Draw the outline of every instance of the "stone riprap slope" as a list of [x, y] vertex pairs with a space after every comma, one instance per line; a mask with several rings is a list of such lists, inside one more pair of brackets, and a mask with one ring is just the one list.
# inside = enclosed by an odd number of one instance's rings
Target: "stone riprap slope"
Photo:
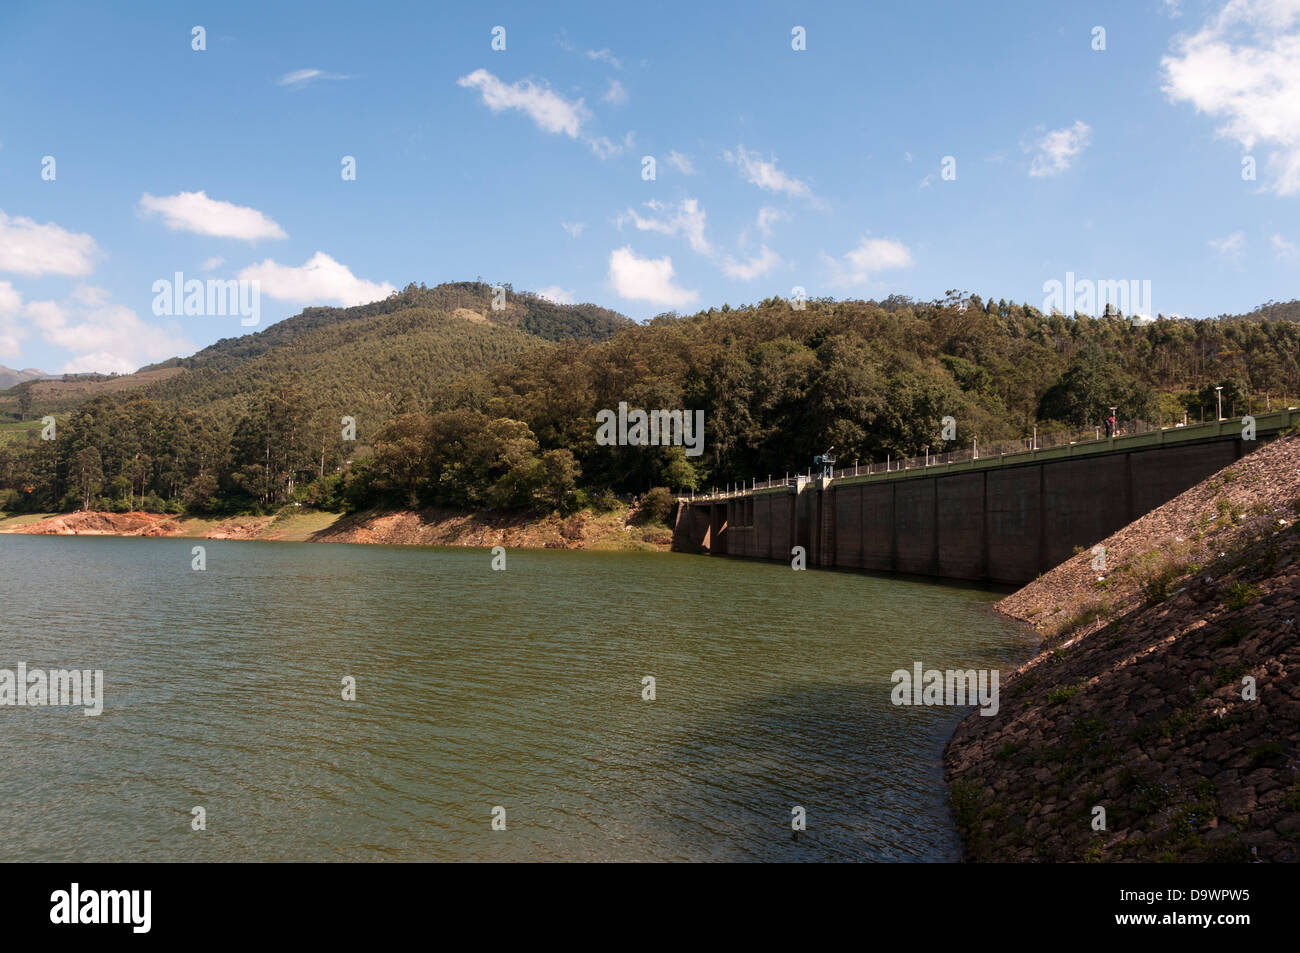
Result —
[[[1092, 551], [1083, 552], [1001, 602], [999, 610], [1034, 625], [1045, 639], [1044, 650], [1003, 683], [999, 715], [967, 717], [948, 744], [945, 760], [953, 808], [971, 860], [1050, 860], [1294, 861], [1300, 858], [1300, 631], [1300, 437], [1290, 435], [1254, 452], [1105, 540], [1104, 565]], [[1105, 830], [1095, 829], [1097, 807], [1105, 810]]]

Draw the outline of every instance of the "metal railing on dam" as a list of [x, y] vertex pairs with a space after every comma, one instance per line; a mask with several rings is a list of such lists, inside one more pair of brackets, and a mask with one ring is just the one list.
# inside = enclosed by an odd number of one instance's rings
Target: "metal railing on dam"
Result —
[[1245, 417], [1184, 426], [1124, 429], [1115, 437], [1012, 448], [1012, 452], [919, 457], [836, 470], [833, 477], [801, 474], [680, 498], [674, 522], [674, 549], [787, 561], [795, 547], [803, 547], [808, 566], [886, 571], [995, 583], [1022, 585], [1071, 556], [1078, 547], [1088, 548], [1283, 431], [1300, 425], [1300, 409], [1290, 408], [1254, 415], [1252, 435]]

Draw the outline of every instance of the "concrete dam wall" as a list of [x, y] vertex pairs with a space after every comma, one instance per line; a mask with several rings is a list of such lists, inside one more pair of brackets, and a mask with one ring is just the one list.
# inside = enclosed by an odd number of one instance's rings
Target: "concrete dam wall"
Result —
[[1162, 431], [949, 466], [935, 466], [880, 474], [808, 480], [717, 497], [680, 501], [675, 519], [673, 548], [677, 550], [790, 562], [793, 547], [803, 546], [809, 566], [896, 572], [960, 580], [1021, 585], [1094, 544], [1237, 459], [1283, 429], [1300, 423], [1300, 411], [1284, 411], [1258, 417], [1257, 440], [1243, 440], [1238, 420]]

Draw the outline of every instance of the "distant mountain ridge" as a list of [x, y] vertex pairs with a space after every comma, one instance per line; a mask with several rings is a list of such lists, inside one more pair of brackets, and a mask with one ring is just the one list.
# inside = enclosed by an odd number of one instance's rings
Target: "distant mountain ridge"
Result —
[[54, 376], [38, 369], [30, 368], [18, 370], [0, 365], [0, 390], [4, 390], [26, 381], [50, 378]]

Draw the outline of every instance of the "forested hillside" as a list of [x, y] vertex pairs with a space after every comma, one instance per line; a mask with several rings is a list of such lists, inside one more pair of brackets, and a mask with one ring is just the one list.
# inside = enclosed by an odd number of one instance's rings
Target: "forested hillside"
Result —
[[[489, 286], [469, 284], [406, 288], [406, 292], [358, 309], [311, 309], [255, 335], [220, 342], [189, 358], [166, 362], [174, 375], [127, 394], [96, 396], [59, 420], [58, 439], [0, 448], [0, 509], [171, 507], [207, 511], [274, 508], [292, 501], [331, 507], [438, 504], [466, 508], [571, 508], [613, 492], [642, 492], [655, 485], [682, 489], [807, 468], [813, 455], [833, 445], [843, 461], [935, 451], [1073, 426], [1095, 426], [1116, 404], [1120, 418], [1162, 420], [1215, 413], [1215, 386], [1222, 386], [1225, 414], [1300, 395], [1300, 303], [1269, 304], [1248, 315], [1134, 324], [1122, 317], [1044, 315], [1033, 307], [954, 296], [927, 304], [895, 296], [880, 302], [815, 300], [800, 311], [782, 298], [635, 324], [596, 306], [563, 306], [511, 291], [505, 311], [492, 312]], [[596, 413], [624, 401], [634, 408], [704, 410], [704, 453], [688, 458], [681, 447], [608, 447], [595, 443]], [[938, 439], [943, 416], [956, 417], [959, 437], [947, 445]], [[343, 417], [356, 420], [356, 440], [343, 439]]]
[[[132, 375], [81, 374], [25, 383], [0, 394], [0, 420], [68, 413], [92, 397], [147, 389], [150, 396], [178, 408], [225, 401], [241, 404], [262, 388], [285, 382], [294, 375], [312, 374], [331, 394], [320, 395], [322, 403], [354, 400], [354, 413], [393, 413], [392, 401], [407, 395], [405, 380], [418, 384], [409, 397], [425, 396], [452, 371], [471, 370], [543, 340], [603, 340], [632, 322], [615, 312], [591, 304], [560, 305], [526, 292], [515, 292], [507, 284], [501, 309], [493, 309], [493, 287], [479, 281], [443, 284], [433, 288], [413, 284], [386, 299], [350, 308], [314, 307], [254, 333], [221, 340], [187, 358], [179, 357], [142, 368]], [[169, 382], [165, 388], [152, 387], [163, 379]], [[226, 405], [213, 410], [236, 412]], [[466, 321], [479, 326], [467, 331]]]

